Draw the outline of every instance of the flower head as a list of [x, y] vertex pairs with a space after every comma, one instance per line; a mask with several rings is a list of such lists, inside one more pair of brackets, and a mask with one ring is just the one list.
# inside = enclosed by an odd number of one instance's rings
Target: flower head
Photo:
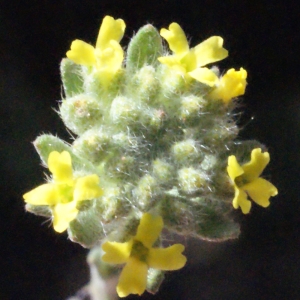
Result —
[[125, 297], [130, 294], [138, 294], [140, 295], [146, 290], [148, 267], [163, 270], [176, 270], [182, 268], [186, 262], [186, 257], [181, 254], [184, 250], [184, 246], [180, 244], [176, 244], [166, 248], [153, 248], [152, 246], [158, 238], [163, 227], [163, 219], [159, 216], [154, 216], [146, 212], [142, 217], [135, 236], [125, 243], [111, 242], [106, 242], [102, 245], [102, 249], [106, 252], [102, 258], [104, 262], [115, 264], [126, 264], [121, 273], [117, 287], [117, 292], [120, 297]]
[[70, 222], [75, 219], [78, 213], [76, 206], [79, 201], [86, 200], [90, 200], [98, 197], [102, 195], [102, 190], [99, 186], [99, 178], [95, 174], [77, 178], [73, 177], [71, 157], [67, 150], [60, 153], [56, 151], [52, 151], [48, 158], [48, 166], [53, 176], [53, 182], [44, 184], [23, 195], [23, 197], [26, 203], [34, 205], [49, 205], [52, 211], [53, 217], [53, 224], [55, 231], [62, 232], [66, 230]]
[[125, 28], [125, 22], [121, 19], [115, 19], [109, 16], [105, 16], [101, 25], [95, 47], [81, 40], [74, 40], [71, 45], [71, 49], [66, 53], [67, 57], [76, 63], [87, 66], [94, 66], [98, 72], [99, 78], [103, 84], [107, 84], [121, 67], [124, 56], [123, 50], [119, 43], [124, 34]]
[[175, 23], [171, 23], [168, 30], [164, 28], [160, 31], [161, 36], [167, 40], [170, 48], [173, 52], [173, 55], [161, 57], [157, 58], [161, 63], [165, 64], [169, 67], [180, 72], [186, 76], [191, 77], [202, 83], [212, 86], [216, 84], [218, 80], [217, 75], [209, 69], [202, 66], [224, 59], [228, 56], [228, 51], [223, 48], [223, 39], [218, 36], [213, 36], [204, 41], [193, 48], [190, 49], [185, 34], [179, 24]]
[[229, 156], [228, 161], [228, 165], [227, 170], [228, 174], [232, 181], [234, 185], [235, 192], [235, 196], [232, 203], [235, 209], [241, 207], [242, 212], [245, 214], [249, 213], [251, 206], [251, 201], [248, 200], [248, 197], [262, 207], [266, 207], [270, 206], [269, 197], [277, 195], [278, 192], [276, 187], [268, 181], [259, 177], [270, 160], [269, 152], [262, 153], [261, 148], [257, 148], [252, 150], [250, 162], [240, 166], [235, 156], [233, 155]]
[[247, 75], [247, 71], [242, 68], [238, 71], [232, 68], [227, 71], [225, 75], [220, 78], [216, 84], [216, 86], [208, 96], [212, 99], [219, 99], [223, 100], [226, 104], [233, 98], [237, 97], [244, 94], [247, 82], [246, 81]]

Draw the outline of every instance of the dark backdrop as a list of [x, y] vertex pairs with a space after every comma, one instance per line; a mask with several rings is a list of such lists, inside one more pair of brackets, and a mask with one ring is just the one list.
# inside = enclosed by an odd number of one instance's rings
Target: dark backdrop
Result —
[[0, 147], [1, 158], [0, 241], [0, 299], [40, 299], [59, 300], [71, 295], [88, 280], [88, 271], [85, 262], [86, 250], [70, 242], [64, 234], [55, 234], [45, 219], [24, 212], [22, 194], [40, 184], [43, 179], [43, 169], [39, 165], [39, 159], [31, 143], [38, 134], [50, 132], [68, 140], [69, 136], [59, 118], [52, 108], [57, 109], [61, 91], [59, 72], [59, 62], [69, 48], [71, 41], [77, 38], [94, 43], [103, 15], [111, 15], [125, 20], [127, 27], [123, 45], [127, 44], [133, 33], [141, 26], [148, 22], [159, 28], [166, 27], [173, 21], [179, 22], [191, 39], [193, 45], [212, 35], [221, 35], [230, 54], [229, 58], [218, 64], [222, 69], [243, 67], [249, 71], [247, 93], [243, 98], [244, 113], [240, 121], [242, 127], [241, 138], [255, 138], [267, 144], [272, 160], [266, 172], [279, 190], [279, 196], [273, 199], [269, 209], [254, 207], [251, 214], [243, 216], [237, 213], [243, 228], [239, 241], [203, 250], [203, 246], [190, 246], [191, 262], [182, 271], [170, 273], [157, 296], [144, 295], [145, 299], [203, 299], [207, 300], [262, 299], [300, 299], [300, 285], [299, 190], [300, 138], [298, 133], [300, 108], [299, 84], [300, 40], [298, 20], [300, 16], [297, 1], [276, 1], [150, 0], [87, 0], [83, 1], [69, 0], [52, 1], [46, 0], [19, 1], [15, 0], [0, 0], [0, 120], [1, 124]]

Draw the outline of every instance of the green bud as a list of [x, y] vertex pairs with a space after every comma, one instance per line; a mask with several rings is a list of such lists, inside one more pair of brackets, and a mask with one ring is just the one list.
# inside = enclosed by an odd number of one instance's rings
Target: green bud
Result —
[[120, 189], [116, 187], [106, 187], [104, 191], [104, 195], [102, 196], [101, 203], [101, 212], [102, 216], [101, 218], [104, 222], [105, 223], [109, 223], [114, 221], [116, 216], [119, 215], [126, 214], [127, 210], [123, 203], [123, 198]]
[[161, 84], [161, 88], [163, 99], [168, 99], [172, 98], [177, 95], [183, 94], [184, 92], [188, 92], [189, 87], [188, 87], [187, 83], [184, 78], [180, 72], [175, 72], [166, 66], [164, 65], [160, 65], [158, 71], [159, 80]]
[[104, 159], [107, 153], [112, 146], [112, 141], [109, 128], [102, 126], [100, 127], [92, 128], [76, 139], [73, 144], [74, 153], [79, 156], [88, 159], [92, 162], [98, 164]]
[[206, 154], [204, 158], [200, 166], [202, 167], [200, 168], [206, 171], [211, 170], [212, 170], [216, 167], [218, 163], [217, 158], [215, 155]]
[[132, 39], [128, 46], [127, 54], [126, 67], [128, 73], [132, 73], [146, 65], [150, 65], [155, 66], [159, 64], [157, 58], [162, 55], [163, 49], [162, 44], [162, 40], [156, 28], [149, 24], [141, 28], [137, 33]]
[[155, 178], [150, 175], [144, 175], [139, 181], [137, 185], [137, 187], [133, 192], [135, 196], [138, 205], [143, 209], [149, 209], [149, 205], [150, 206], [154, 196], [157, 183], [155, 179]]
[[157, 159], [153, 161], [153, 175], [158, 179], [161, 184], [163, 184], [174, 179], [174, 169], [172, 165], [161, 159]]
[[129, 135], [130, 134], [123, 132], [122, 132], [112, 135], [112, 141], [116, 148], [120, 149], [127, 149], [127, 151], [131, 151], [136, 152], [136, 151], [138, 148], [138, 140], [135, 136]]
[[118, 96], [113, 100], [110, 111], [110, 116], [113, 122], [117, 122], [117, 123], [121, 124], [125, 123], [126, 124], [132, 123], [138, 121], [140, 117], [140, 108], [137, 102], [132, 99], [129, 98], [124, 96]]
[[206, 101], [204, 98], [194, 95], [190, 95], [188, 96], [182, 97], [181, 101], [180, 116], [181, 120], [186, 123], [190, 125], [197, 125], [197, 122], [201, 116], [201, 111]]
[[95, 126], [99, 123], [101, 124], [102, 117], [103, 113], [101, 106], [98, 100], [93, 97], [89, 96], [85, 94], [82, 94], [63, 100], [60, 109], [60, 114], [66, 126], [76, 134], [82, 134], [87, 130]]
[[131, 178], [130, 177], [133, 172], [136, 168], [136, 164], [135, 157], [128, 155], [115, 155], [110, 157], [112, 158], [106, 163], [105, 167], [107, 174], [107, 176], [117, 179], [126, 179], [130, 180]]
[[180, 164], [189, 162], [190, 163], [196, 162], [200, 163], [202, 159], [203, 155], [199, 150], [196, 144], [195, 140], [189, 139], [183, 141], [175, 143], [172, 147], [172, 154], [177, 163], [181, 163]]
[[151, 129], [153, 129], [156, 131], [163, 127], [165, 119], [167, 118], [165, 111], [162, 109], [151, 109], [153, 110], [149, 111], [150, 119], [149, 125], [151, 126]]
[[210, 144], [210, 147], [221, 149], [224, 145], [236, 138], [238, 135], [239, 130], [236, 124], [227, 120], [227, 118], [222, 118], [218, 119], [216, 118], [213, 123], [209, 125], [210, 124], [206, 124], [207, 129], [202, 135], [202, 142], [205, 144]]
[[204, 187], [206, 181], [203, 173], [195, 169], [190, 167], [191, 168], [183, 168], [178, 171], [178, 178], [179, 184], [182, 190], [186, 193], [190, 194], [195, 192]]
[[128, 87], [128, 93], [129, 93], [136, 96], [139, 100], [143, 102], [150, 103], [154, 101], [155, 99], [155, 95], [158, 91], [160, 87], [159, 81], [158, 81], [155, 68], [154, 67], [149, 65], [145, 65], [140, 69], [137, 72], [129, 82]]

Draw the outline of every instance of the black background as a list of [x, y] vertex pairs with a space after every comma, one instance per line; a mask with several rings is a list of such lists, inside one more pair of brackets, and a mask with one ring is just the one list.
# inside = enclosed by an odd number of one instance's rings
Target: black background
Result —
[[274, 1], [154, 0], [150, 1], [138, 0], [87, 0], [83, 1], [67, 0], [56, 1], [38, 0], [34, 1], [0, 0], [0, 120], [1, 124], [0, 147], [1, 158], [0, 241], [0, 299], [44, 299], [59, 300], [71, 295], [88, 281], [88, 270], [85, 264], [86, 250], [70, 242], [65, 234], [57, 235], [45, 219], [24, 212], [22, 194], [43, 182], [43, 169], [31, 143], [37, 135], [49, 132], [69, 141], [69, 136], [61, 121], [52, 108], [57, 109], [61, 93], [59, 63], [73, 40], [78, 38], [94, 44], [102, 18], [106, 15], [124, 19], [127, 25], [126, 33], [121, 45], [126, 45], [135, 31], [148, 22], [159, 28], [166, 27], [174, 20], [180, 24], [191, 39], [192, 46], [212, 35], [221, 35], [230, 54], [229, 58], [217, 64], [223, 69], [244, 67], [248, 72], [248, 86], [243, 101], [244, 113], [240, 120], [242, 128], [240, 139], [255, 138], [266, 144], [271, 155], [271, 162], [265, 173], [278, 188], [279, 193], [267, 210], [255, 206], [247, 217], [236, 212], [242, 226], [242, 233], [239, 240], [221, 245], [208, 246], [208, 251], [203, 250], [204, 245], [189, 245], [190, 262], [183, 270], [169, 274], [156, 297], [145, 293], [144, 299], [203, 299], [207, 300], [224, 299], [300, 299], [299, 177], [300, 173], [299, 128], [300, 103], [299, 70], [300, 56], [299, 9], [296, 1]]

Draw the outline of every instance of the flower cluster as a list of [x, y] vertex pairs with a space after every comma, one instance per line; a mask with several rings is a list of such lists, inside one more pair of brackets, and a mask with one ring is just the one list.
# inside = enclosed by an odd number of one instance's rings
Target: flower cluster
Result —
[[[240, 225], [231, 217], [232, 206], [246, 214], [250, 212], [252, 201], [263, 207], [270, 205], [269, 199], [277, 194], [276, 187], [260, 176], [270, 159], [269, 152], [262, 152], [263, 145], [256, 141], [235, 143], [239, 131], [234, 112], [237, 102], [233, 99], [244, 94], [247, 83], [247, 71], [243, 68], [236, 70], [232, 68], [222, 74], [215, 66], [208, 66], [228, 57], [228, 52], [223, 46], [223, 38], [219, 36], [210, 37], [194, 47], [190, 47], [186, 36], [179, 24], [173, 23], [159, 31], [151, 25], [143, 26], [131, 40], [125, 54], [120, 43], [126, 28], [124, 20], [106, 16], [102, 21], [95, 47], [81, 40], [74, 40], [61, 65], [64, 97], [59, 108], [59, 114], [66, 126], [75, 136], [72, 145], [52, 135], [42, 135], [33, 143], [52, 174], [48, 182], [23, 195], [27, 209], [39, 214], [52, 216], [54, 231], [61, 232], [68, 230], [69, 238], [88, 248], [96, 246], [100, 249], [99, 242], [106, 239], [102, 246], [102, 263], [123, 265], [116, 291], [121, 298], [131, 294], [141, 295], [145, 290], [156, 292], [163, 278], [163, 271], [177, 270], [185, 266], [184, 245], [175, 244], [166, 248], [161, 248], [160, 237], [163, 227], [178, 234], [216, 241], [235, 238], [240, 234]], [[250, 161], [241, 165], [237, 161], [252, 151]], [[171, 51], [164, 50], [165, 39]], [[226, 168], [228, 153], [234, 154], [228, 157], [227, 176]]]
[[101, 196], [103, 192], [99, 185], [99, 178], [95, 174], [77, 178], [73, 176], [71, 157], [68, 151], [64, 151], [61, 153], [54, 151], [50, 153], [48, 160], [48, 166], [53, 176], [53, 181], [42, 185], [23, 195], [25, 202], [32, 205], [46, 205], [50, 207], [53, 215], [53, 224], [55, 231], [62, 232], [66, 230], [70, 222], [74, 220], [79, 212], [77, 206], [78, 202], [85, 200], [90, 200]]
[[122, 243], [106, 241], [102, 246], [102, 249], [106, 252], [102, 258], [104, 262], [115, 264], [126, 264], [121, 273], [117, 288], [118, 297], [125, 297], [130, 294], [138, 294], [140, 295], [146, 290], [148, 268], [152, 268], [166, 271], [177, 270], [183, 267], [186, 262], [186, 257], [181, 254], [184, 250], [184, 246], [180, 244], [175, 244], [166, 248], [154, 248], [153, 245], [158, 239], [163, 228], [163, 221], [161, 217], [145, 213], [141, 218], [136, 235], [126, 242]]
[[251, 160], [247, 163], [241, 166], [239, 164], [235, 156], [233, 155], [228, 158], [228, 163], [227, 172], [233, 183], [235, 191], [235, 196], [232, 204], [235, 209], [241, 207], [242, 212], [245, 214], [249, 213], [251, 206], [251, 202], [248, 198], [248, 196], [257, 204], [263, 207], [267, 207], [270, 205], [269, 198], [273, 196], [277, 195], [278, 192], [276, 187], [268, 181], [264, 179], [259, 177], [270, 160], [270, 157], [268, 152], [261, 153], [263, 152], [260, 148], [252, 149]]
[[[185, 76], [187, 80], [192, 78], [215, 89], [208, 95], [212, 99], [221, 99], [227, 104], [231, 99], [244, 94], [246, 85], [247, 72], [242, 67], [239, 72], [232, 69], [228, 70], [224, 76], [219, 79], [214, 71], [204, 66], [222, 60], [228, 56], [228, 51], [223, 48], [223, 39], [219, 36], [213, 36], [194, 47], [190, 49], [186, 36], [179, 24], [175, 23], [171, 23], [168, 29], [163, 28], [160, 33], [162, 37], [166, 39], [173, 54], [157, 58], [163, 64]], [[101, 24], [95, 48], [82, 40], [74, 40], [71, 45], [71, 49], [66, 53], [67, 57], [76, 63], [81, 65], [93, 67], [97, 70], [98, 76], [103, 85], [107, 86], [121, 67], [124, 59], [124, 52], [119, 43], [123, 36], [126, 27], [124, 22], [121, 18], [116, 20], [110, 16], [106, 16]]]

